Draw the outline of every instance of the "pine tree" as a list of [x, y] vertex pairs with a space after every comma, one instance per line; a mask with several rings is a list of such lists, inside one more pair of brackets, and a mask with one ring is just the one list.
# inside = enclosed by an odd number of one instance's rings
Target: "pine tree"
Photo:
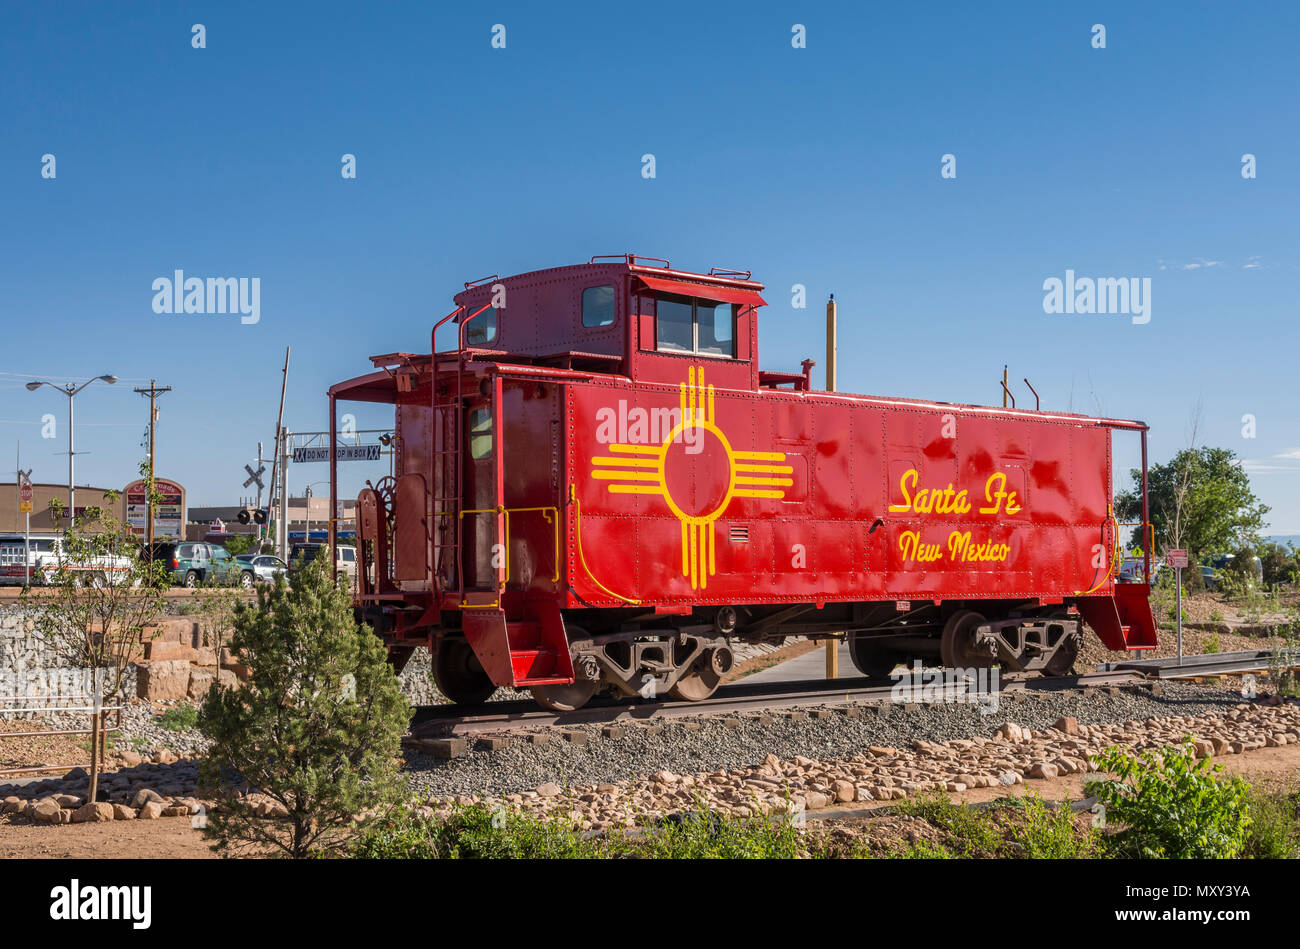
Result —
[[[236, 607], [229, 647], [251, 671], [249, 681], [240, 688], [215, 687], [206, 695], [198, 725], [212, 743], [202, 769], [203, 783], [218, 802], [204, 830], [218, 852], [274, 851], [296, 858], [333, 851], [345, 842], [359, 815], [375, 815], [402, 797], [406, 784], [398, 769], [399, 742], [410, 721], [410, 710], [381, 643], [368, 626], [356, 624], [348, 594], [327, 576], [324, 557], [258, 593], [258, 603]], [[266, 817], [267, 803], [243, 792], [270, 797], [276, 817]]]

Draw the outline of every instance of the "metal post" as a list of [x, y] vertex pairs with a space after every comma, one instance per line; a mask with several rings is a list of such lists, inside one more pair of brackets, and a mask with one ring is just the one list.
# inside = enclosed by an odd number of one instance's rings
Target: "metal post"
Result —
[[[262, 508], [262, 482], [258, 479], [257, 486], [257, 499], [255, 511], [260, 512]], [[263, 525], [254, 523], [257, 538], [257, 542], [259, 550], [263, 539]], [[263, 443], [259, 441], [258, 446], [256, 463], [260, 469], [263, 465]]]
[[[826, 305], [826, 391], [831, 392], [837, 391], [837, 305], [832, 293]], [[825, 644], [825, 674], [828, 679], [838, 679], [838, 638], [829, 638]]]
[[1182, 597], [1181, 566], [1175, 566], [1176, 596], [1177, 652], [1178, 660], [1181, 665], [1183, 658], [1183, 622], [1181, 606]]
[[288, 507], [288, 483], [287, 470], [290, 459], [289, 448], [289, 432], [286, 430], [281, 433], [280, 472], [279, 498], [280, 502], [278, 541], [278, 552], [281, 559], [287, 563], [289, 543], [288, 538], [289, 532]]
[[331, 580], [337, 582], [337, 540], [338, 496], [337, 473], [337, 424], [336, 397], [331, 393], [329, 400], [330, 423], [329, 428], [329, 489], [330, 507], [328, 523], [327, 538]]
[[68, 471], [69, 497], [69, 518], [75, 518], [74, 457], [74, 406], [75, 392], [69, 392], [69, 448]]

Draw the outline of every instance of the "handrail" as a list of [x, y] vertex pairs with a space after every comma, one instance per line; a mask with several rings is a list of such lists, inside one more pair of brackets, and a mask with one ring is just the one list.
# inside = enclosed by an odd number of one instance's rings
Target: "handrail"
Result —
[[463, 510], [459, 513], [461, 517], [467, 515], [500, 514], [504, 516], [507, 543], [505, 553], [506, 583], [511, 580], [510, 537], [510, 513], [541, 512], [547, 521], [553, 525], [554, 545], [554, 570], [551, 582], [560, 582], [560, 566], [559, 509], [554, 506], [535, 507], [478, 509]]
[[595, 585], [609, 596], [634, 606], [641, 605], [642, 601], [638, 599], [623, 596], [608, 589], [593, 574], [586, 562], [581, 539], [581, 514], [580, 505], [576, 495], [576, 484], [570, 483], [569, 498], [574, 507], [575, 513], [575, 540], [581, 566]]

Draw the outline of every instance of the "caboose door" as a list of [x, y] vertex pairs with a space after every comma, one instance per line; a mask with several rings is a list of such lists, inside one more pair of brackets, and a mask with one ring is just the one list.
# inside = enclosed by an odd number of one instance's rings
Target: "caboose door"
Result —
[[466, 399], [464, 443], [462, 530], [464, 592], [501, 592], [505, 582], [505, 520], [502, 503], [503, 468], [499, 443], [500, 423], [499, 411], [501, 387], [500, 377], [492, 378], [492, 398], [477, 393]]

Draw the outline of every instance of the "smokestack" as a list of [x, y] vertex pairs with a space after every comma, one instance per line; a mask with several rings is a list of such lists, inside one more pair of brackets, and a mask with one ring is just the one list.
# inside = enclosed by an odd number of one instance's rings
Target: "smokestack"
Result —
[[837, 391], [836, 362], [837, 336], [837, 306], [832, 292], [826, 306], [826, 354], [825, 387], [826, 391]]

